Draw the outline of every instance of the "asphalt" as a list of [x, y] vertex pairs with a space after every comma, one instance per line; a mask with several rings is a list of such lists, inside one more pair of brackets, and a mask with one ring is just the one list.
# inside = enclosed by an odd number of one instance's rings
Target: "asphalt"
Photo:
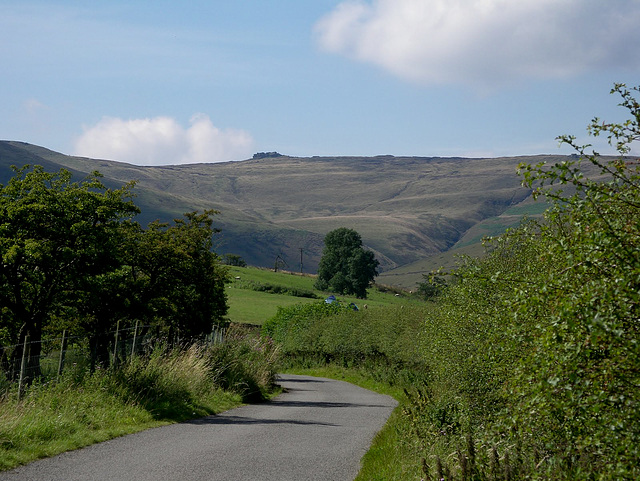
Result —
[[376, 432], [382, 428], [397, 403], [394, 399], [341, 381], [305, 376], [281, 375], [279, 383], [287, 390], [270, 403], [245, 406], [217, 415], [144, 431], [32, 463], [10, 471], [0, 472], [0, 480], [32, 481], [164, 481], [235, 480], [286, 481], [325, 480], [332, 481], [353, 480], [358, 473], [362, 456], [366, 453]]

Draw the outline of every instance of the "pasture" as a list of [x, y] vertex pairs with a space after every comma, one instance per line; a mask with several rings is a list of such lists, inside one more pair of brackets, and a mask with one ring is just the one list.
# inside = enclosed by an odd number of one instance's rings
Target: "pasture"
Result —
[[[230, 275], [232, 281], [226, 288], [228, 299], [229, 309], [227, 317], [231, 322], [244, 324], [261, 325], [276, 314], [278, 307], [288, 307], [296, 304], [314, 302], [332, 295], [332, 293], [320, 291], [314, 288], [315, 276], [285, 271], [274, 272], [274, 270], [251, 267], [229, 267]], [[373, 309], [386, 306], [391, 306], [416, 302], [420, 302], [410, 297], [408, 292], [388, 289], [383, 286], [375, 286], [368, 289], [367, 299], [358, 299], [354, 297], [335, 295], [341, 302], [355, 304], [361, 309]], [[291, 293], [306, 294], [314, 294], [316, 298], [296, 296]], [[274, 293], [274, 291], [287, 292], [289, 293]]]

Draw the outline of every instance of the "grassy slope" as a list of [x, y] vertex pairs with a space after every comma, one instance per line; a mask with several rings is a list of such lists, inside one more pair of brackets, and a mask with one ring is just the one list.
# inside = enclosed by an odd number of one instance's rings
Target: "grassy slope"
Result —
[[47, 168], [63, 166], [79, 173], [100, 170], [111, 185], [137, 179], [138, 200], [143, 210], [143, 222], [157, 218], [168, 220], [188, 210], [213, 208], [222, 212], [216, 219], [223, 232], [219, 239], [221, 254], [231, 252], [241, 255], [252, 265], [271, 266], [279, 253], [294, 271], [299, 267], [300, 247], [304, 250], [305, 271], [314, 272], [320, 257], [323, 237], [330, 229], [344, 226], [356, 229], [362, 236], [365, 243], [377, 253], [384, 271], [407, 264], [449, 249], [476, 223], [498, 215], [527, 197], [529, 192], [521, 187], [515, 171], [519, 161], [536, 162], [544, 157], [480, 159], [395, 157], [324, 157], [302, 158], [283, 157], [222, 163], [156, 167], [140, 167], [112, 161], [78, 158], [64, 155], [39, 147], [16, 142], [0, 142], [0, 182], [7, 177], [7, 165], [24, 162], [47, 164]]
[[452, 248], [444, 252], [435, 254], [392, 270], [381, 273], [377, 278], [377, 282], [402, 287], [406, 289], [415, 289], [418, 283], [423, 281], [423, 274], [443, 268], [447, 271], [451, 271], [456, 267], [460, 256], [478, 257], [484, 255], [483, 239], [502, 234], [509, 228], [517, 227], [524, 218], [539, 218], [544, 211], [549, 207], [544, 201], [535, 201], [529, 197], [522, 202], [509, 208], [499, 216], [489, 218], [478, 223], [469, 229]]
[[566, 160], [566, 156], [539, 156], [478, 159], [382, 156], [378, 157], [319, 157], [305, 158], [283, 157], [210, 164], [152, 167], [140, 167], [119, 162], [71, 157], [44, 148], [18, 142], [0, 142], [0, 184], [10, 176], [9, 164], [39, 163], [54, 171], [63, 166], [81, 175], [96, 170], [102, 172], [108, 185], [114, 186], [136, 179], [137, 202], [144, 211], [139, 220], [144, 224], [154, 219], [170, 220], [188, 211], [212, 208], [220, 211], [215, 225], [223, 230], [217, 239], [217, 252], [239, 254], [251, 265], [271, 267], [277, 256], [285, 259], [290, 270], [299, 270], [301, 248], [305, 272], [315, 272], [321, 255], [323, 237], [329, 230], [339, 227], [353, 228], [361, 234], [365, 244], [374, 251], [381, 264], [379, 282], [412, 289], [424, 274], [441, 266], [452, 267], [456, 253], [482, 254], [480, 242], [483, 236], [497, 234], [518, 223], [523, 213], [531, 212], [529, 191], [521, 187], [516, 171], [518, 163], [556, 162]]

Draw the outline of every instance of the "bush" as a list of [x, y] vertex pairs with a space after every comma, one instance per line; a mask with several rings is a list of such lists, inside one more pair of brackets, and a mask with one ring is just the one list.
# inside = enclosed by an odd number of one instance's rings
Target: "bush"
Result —
[[289, 287], [267, 283], [263, 283], [255, 281], [236, 280], [234, 283], [236, 287], [243, 289], [251, 290], [259, 292], [264, 292], [274, 294], [278, 294], [304, 298], [317, 299], [321, 298], [315, 292], [308, 290], [293, 287]]
[[423, 379], [429, 371], [419, 352], [419, 345], [415, 342], [422, 328], [423, 312], [417, 308], [395, 307], [356, 311], [349, 305], [337, 302], [329, 304], [321, 303], [305, 304], [279, 309], [277, 314], [263, 325], [263, 333], [272, 337], [280, 345], [283, 355], [289, 363], [308, 366], [331, 363], [342, 366], [363, 369], [376, 380], [405, 385], [416, 379]]
[[[349, 308], [339, 302], [329, 303], [322, 301], [320, 302], [300, 304], [283, 308], [279, 307], [275, 316], [265, 322], [262, 327], [262, 333], [278, 342], [285, 353], [290, 351], [303, 350], [306, 348], [305, 344], [300, 344], [301, 337], [314, 320], [323, 319]], [[312, 339], [307, 336], [307, 340]]]

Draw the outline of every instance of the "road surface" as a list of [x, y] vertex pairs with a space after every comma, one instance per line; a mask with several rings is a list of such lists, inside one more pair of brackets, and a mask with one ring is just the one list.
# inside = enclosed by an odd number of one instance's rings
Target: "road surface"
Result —
[[397, 402], [393, 399], [344, 382], [306, 376], [282, 375], [279, 382], [287, 391], [269, 403], [241, 407], [218, 415], [144, 431], [29, 464], [11, 471], [0, 472], [0, 480], [31, 481], [172, 481], [258, 480], [262, 481], [353, 480], [359, 471], [361, 457], [366, 453], [374, 435], [385, 423]]

